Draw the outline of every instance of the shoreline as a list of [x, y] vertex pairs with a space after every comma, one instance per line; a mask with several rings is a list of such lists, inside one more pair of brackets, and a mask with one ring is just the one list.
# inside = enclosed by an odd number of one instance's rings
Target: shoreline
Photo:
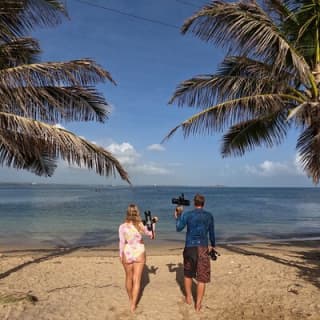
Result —
[[[50, 246], [44, 247], [20, 245], [21, 246], [6, 246], [0, 245], [0, 257], [13, 256], [21, 256], [31, 254], [34, 256], [39, 256], [43, 254], [63, 254], [75, 256], [99, 256], [118, 257], [118, 242], [110, 245], [95, 245], [63, 246], [56, 247]], [[253, 246], [258, 245], [273, 246], [280, 245], [295, 246], [318, 247], [320, 252], [320, 237], [313, 237], [311, 238], [301, 238], [279, 239], [267, 239], [245, 241], [241, 240], [237, 241], [223, 242], [224, 241], [216, 243], [216, 248], [226, 248], [230, 246]], [[158, 256], [180, 254], [184, 247], [184, 241], [161, 241], [162, 243], [152, 241], [146, 238], [145, 242], [147, 255], [154, 256]]]

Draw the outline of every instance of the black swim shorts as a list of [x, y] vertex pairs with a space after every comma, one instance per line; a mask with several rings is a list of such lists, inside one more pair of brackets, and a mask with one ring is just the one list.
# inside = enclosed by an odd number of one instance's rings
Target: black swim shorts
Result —
[[210, 259], [208, 255], [208, 247], [186, 247], [183, 252], [184, 266], [184, 276], [190, 278], [194, 278], [200, 282], [206, 283], [210, 282]]

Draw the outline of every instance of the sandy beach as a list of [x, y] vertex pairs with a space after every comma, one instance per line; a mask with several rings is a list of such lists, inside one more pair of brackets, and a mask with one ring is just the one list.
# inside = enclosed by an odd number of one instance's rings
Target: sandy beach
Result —
[[294, 319], [298, 320], [305, 319], [320, 320], [320, 241], [299, 241], [293, 242], [220, 245], [218, 249], [221, 254], [217, 261], [212, 261], [212, 278], [206, 292], [202, 311], [197, 315], [192, 307], [184, 303], [182, 291], [183, 271], [181, 256], [182, 247], [164, 247], [158, 248], [148, 244], [147, 248], [148, 256], [143, 278], [140, 303], [134, 315], [130, 314], [127, 295], [124, 286], [124, 273], [115, 248], [81, 248], [33, 250], [3, 250], [0, 259], [0, 319], [67, 319], [71, 320], [88, 319], [176, 319], [234, 319]]

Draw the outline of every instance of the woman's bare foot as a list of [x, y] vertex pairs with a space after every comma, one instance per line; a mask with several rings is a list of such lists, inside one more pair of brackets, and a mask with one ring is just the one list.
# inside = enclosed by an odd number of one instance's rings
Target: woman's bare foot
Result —
[[190, 296], [186, 296], [185, 298], [185, 302], [189, 305], [191, 305], [192, 301], [192, 298]]

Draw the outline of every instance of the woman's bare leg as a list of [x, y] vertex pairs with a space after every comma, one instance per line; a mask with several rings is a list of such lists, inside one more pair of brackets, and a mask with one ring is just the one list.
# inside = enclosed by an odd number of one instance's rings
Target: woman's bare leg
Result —
[[126, 276], [125, 283], [126, 288], [130, 303], [130, 305], [132, 304], [132, 300], [133, 282], [133, 266], [132, 262], [131, 264], [124, 262], [123, 264], [125, 271]]
[[141, 281], [142, 274], [144, 267], [144, 263], [139, 262], [135, 262], [133, 265], [133, 283], [132, 294], [131, 311], [134, 312], [136, 308], [137, 303], [140, 291]]
[[132, 295], [131, 308], [131, 312], [134, 312], [136, 308], [138, 299], [139, 297], [141, 282], [142, 274], [146, 260], [145, 253], [143, 253], [137, 260], [137, 261], [133, 263], [133, 280]]

